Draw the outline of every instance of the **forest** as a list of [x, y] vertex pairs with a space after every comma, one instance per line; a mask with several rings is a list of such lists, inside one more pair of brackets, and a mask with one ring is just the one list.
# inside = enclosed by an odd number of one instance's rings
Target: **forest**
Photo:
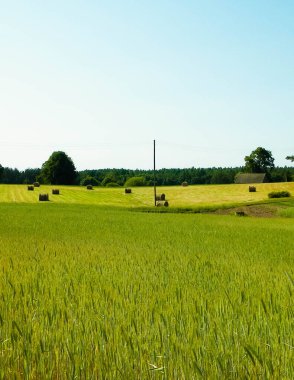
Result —
[[[246, 171], [244, 167], [223, 168], [219, 167], [205, 168], [193, 168], [165, 168], [156, 170], [156, 183], [158, 186], [163, 185], [179, 185], [186, 181], [189, 184], [227, 184], [234, 183], [234, 179], [237, 173]], [[97, 169], [77, 171], [75, 185], [86, 184], [87, 179], [95, 185], [106, 186], [110, 187], [115, 185], [124, 186], [127, 180], [134, 177], [140, 177], [141, 181], [137, 182], [144, 186], [153, 185], [153, 170], [129, 169], [106, 168], [104, 169]], [[0, 183], [7, 184], [27, 184], [32, 183], [38, 180], [41, 172], [41, 168], [29, 168], [22, 171], [15, 168], [3, 167], [0, 176]], [[294, 181], [294, 167], [276, 167], [271, 170], [269, 182], [285, 182]]]
[[[205, 168], [163, 168], [155, 171], [151, 170], [115, 168], [111, 169], [96, 169], [77, 171], [73, 161], [64, 151], [56, 151], [52, 153], [46, 162], [44, 162], [41, 168], [29, 168], [23, 171], [17, 170], [19, 169], [0, 166], [0, 183], [7, 184], [28, 184], [37, 181], [41, 183], [48, 184], [79, 185], [89, 185], [109, 187], [126, 186], [151, 186], [155, 183], [159, 186], [167, 186], [180, 185], [184, 183], [187, 185], [204, 184], [230, 184], [235, 182], [235, 178], [238, 173], [266, 173], [266, 182], [289, 182], [294, 181], [294, 167], [276, 167], [274, 164], [274, 158], [271, 152], [262, 147], [257, 147], [252, 153], [244, 158], [245, 166], [226, 168], [219, 167]], [[287, 161], [294, 162], [294, 156], [286, 156]]]

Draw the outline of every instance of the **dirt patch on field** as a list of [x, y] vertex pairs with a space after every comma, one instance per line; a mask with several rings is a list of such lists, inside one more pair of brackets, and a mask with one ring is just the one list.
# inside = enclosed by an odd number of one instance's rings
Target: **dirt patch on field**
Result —
[[237, 213], [243, 212], [245, 216], [262, 217], [267, 218], [278, 217], [278, 211], [282, 208], [281, 206], [263, 205], [247, 205], [249, 206], [244, 206], [240, 207], [225, 209], [220, 209], [215, 211], [214, 214], [225, 215], [234, 215]]

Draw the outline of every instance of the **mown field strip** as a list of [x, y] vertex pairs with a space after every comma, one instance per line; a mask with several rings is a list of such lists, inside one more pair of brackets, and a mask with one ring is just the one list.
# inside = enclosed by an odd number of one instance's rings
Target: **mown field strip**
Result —
[[290, 379], [294, 377], [293, 295], [294, 289], [294, 225], [291, 219], [261, 219], [211, 215], [147, 214], [85, 205], [53, 204], [49, 207], [39, 204], [8, 204], [0, 204], [0, 268], [1, 272], [0, 333], [0, 378], [57, 379], [71, 378], [100, 379], [232, 379], [249, 378]]
[[[63, 203], [92, 204], [104, 206], [127, 207], [131, 208], [142, 207], [152, 207], [154, 203], [153, 192], [153, 187], [141, 187], [133, 188], [132, 194], [125, 194], [123, 188], [108, 188], [98, 187], [93, 190], [88, 190], [84, 187], [80, 187], [58, 186], [60, 190], [60, 195], [52, 195], [51, 192], [56, 186], [48, 186], [42, 185], [33, 191], [28, 191], [26, 185], [0, 185], [0, 202], [16, 203], [20, 202], [29, 203], [38, 203], [38, 197], [39, 193], [48, 193], [50, 198], [50, 203]], [[272, 191], [281, 190], [286, 190], [294, 195], [294, 182], [286, 183], [257, 184], [257, 193], [248, 193], [248, 185], [208, 185], [181, 187], [182, 186], [166, 187], [160, 187], [156, 190], [159, 194], [164, 193], [172, 208], [185, 207], [209, 207], [243, 203], [248, 204], [268, 200], [268, 193]]]

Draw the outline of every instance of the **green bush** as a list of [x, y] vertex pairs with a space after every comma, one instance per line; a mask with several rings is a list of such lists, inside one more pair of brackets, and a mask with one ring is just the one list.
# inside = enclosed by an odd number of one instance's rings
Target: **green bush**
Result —
[[[110, 172], [106, 174], [103, 179], [101, 183], [102, 186], [107, 186], [108, 183], [118, 183], [119, 181], [118, 175], [117, 177], [116, 174], [112, 172]], [[122, 181], [121, 185], [123, 183]]]
[[108, 187], [113, 187], [111, 188], [115, 187], [119, 187], [121, 186], [117, 183], [113, 182], [108, 182], [110, 183], [107, 183], [105, 187], [110, 188]]
[[128, 179], [127, 180], [124, 185], [126, 187], [146, 186], [146, 182], [145, 177], [141, 176], [136, 176], [138, 177], [132, 177]]
[[100, 183], [95, 177], [89, 176], [87, 176], [83, 178], [80, 183], [81, 186], [88, 186], [86, 185], [99, 186], [100, 184]]
[[270, 192], [268, 195], [269, 198], [278, 198], [289, 197], [291, 196], [290, 192], [286, 191], [272, 191], [274, 192]]

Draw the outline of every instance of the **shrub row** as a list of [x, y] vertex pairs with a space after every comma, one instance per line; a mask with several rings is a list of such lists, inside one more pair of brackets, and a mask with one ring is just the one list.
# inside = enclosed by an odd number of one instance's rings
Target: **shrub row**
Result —
[[268, 195], [269, 198], [278, 198], [289, 197], [291, 196], [290, 192], [286, 191], [272, 191], [274, 192], [270, 192]]

